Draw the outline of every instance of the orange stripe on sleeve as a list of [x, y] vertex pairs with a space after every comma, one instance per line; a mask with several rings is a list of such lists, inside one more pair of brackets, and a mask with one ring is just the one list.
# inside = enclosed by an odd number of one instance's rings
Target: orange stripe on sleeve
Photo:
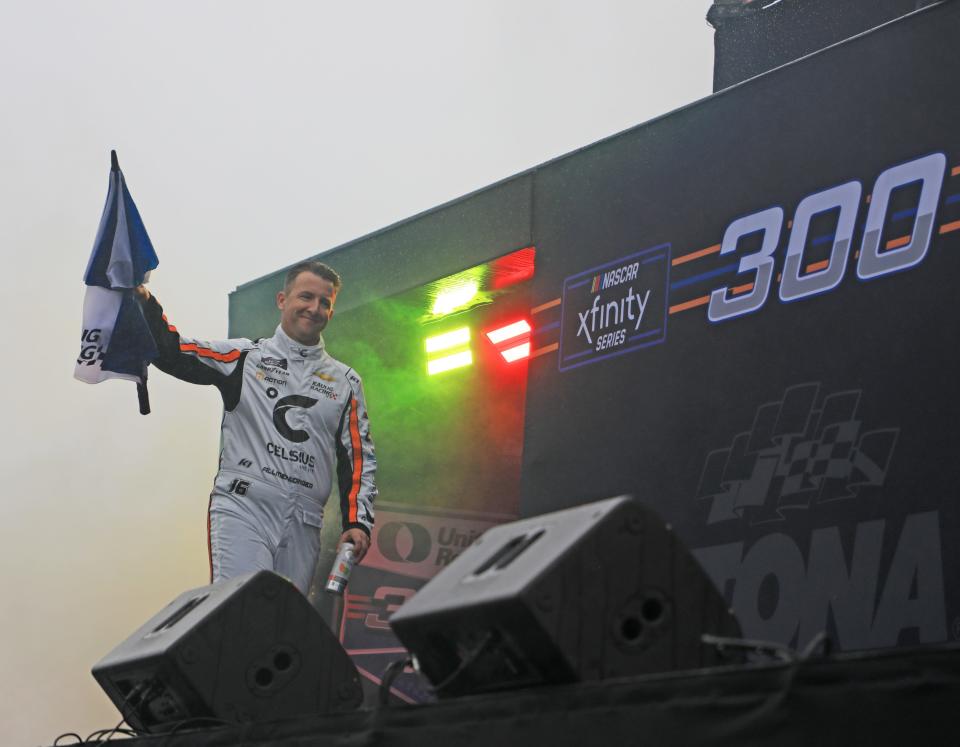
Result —
[[239, 358], [241, 351], [235, 349], [227, 353], [220, 353], [207, 348], [200, 347], [193, 343], [181, 343], [180, 348], [181, 352], [192, 352], [201, 357], [207, 357], [222, 362], [232, 362]]
[[168, 329], [169, 331], [174, 333], [178, 332], [176, 327], [170, 323], [165, 313], [161, 315], [163, 322], [167, 323]]
[[212, 494], [208, 502], [207, 523], [207, 537], [208, 551], [209, 571], [210, 583], [214, 583], [212, 548], [212, 531], [211, 520]]
[[356, 397], [351, 400], [350, 425], [351, 444], [353, 451], [353, 480], [348, 498], [348, 522], [357, 522], [357, 498], [360, 490], [363, 461], [358, 420], [358, 409]]

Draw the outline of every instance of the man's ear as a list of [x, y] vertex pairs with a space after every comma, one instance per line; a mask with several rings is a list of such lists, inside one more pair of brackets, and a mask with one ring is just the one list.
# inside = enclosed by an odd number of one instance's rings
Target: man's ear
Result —
[[284, 291], [277, 292], [276, 300], [276, 304], [278, 309], [282, 310], [285, 302], [286, 297]]

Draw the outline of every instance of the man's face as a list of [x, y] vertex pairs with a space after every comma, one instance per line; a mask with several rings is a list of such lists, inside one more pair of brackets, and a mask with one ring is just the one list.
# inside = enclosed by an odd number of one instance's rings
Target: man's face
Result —
[[288, 289], [277, 294], [277, 305], [280, 310], [280, 319], [281, 327], [288, 336], [304, 345], [315, 345], [319, 340], [320, 335], [332, 316], [336, 293], [333, 283], [306, 270], [300, 273]]

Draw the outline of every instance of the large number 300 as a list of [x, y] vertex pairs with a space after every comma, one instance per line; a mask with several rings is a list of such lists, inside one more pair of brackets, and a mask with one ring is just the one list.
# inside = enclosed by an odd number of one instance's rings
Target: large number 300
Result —
[[[867, 280], [915, 266], [925, 258], [932, 237], [933, 223], [945, 175], [946, 158], [943, 153], [934, 153], [885, 170], [877, 179], [873, 188], [857, 265], [857, 277]], [[805, 197], [796, 208], [785, 257], [779, 291], [780, 301], [789, 302], [833, 290], [841, 281], [845, 272], [862, 194], [861, 182], [851, 181]], [[765, 302], [774, 280], [775, 252], [778, 246], [784, 215], [781, 207], [772, 207], [735, 220], [725, 230], [720, 251], [721, 256], [736, 251], [740, 238], [759, 232], [763, 234], [760, 250], [740, 259], [738, 273], [753, 273], [752, 289], [745, 293], [731, 295], [729, 287], [718, 288], [711, 293], [707, 316], [714, 323], [758, 310]], [[892, 192], [897, 188], [914, 183], [922, 184], [910, 241], [903, 246], [880, 252], [880, 244]], [[818, 214], [840, 209], [831, 252], [825, 267], [813, 272], [803, 273], [803, 258], [812, 218]]]

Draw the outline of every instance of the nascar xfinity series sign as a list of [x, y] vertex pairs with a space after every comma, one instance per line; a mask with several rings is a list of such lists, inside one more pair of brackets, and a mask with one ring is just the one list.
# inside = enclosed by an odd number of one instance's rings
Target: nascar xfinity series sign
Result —
[[577, 367], [660, 343], [665, 340], [669, 281], [670, 245], [661, 245], [607, 263], [567, 278], [563, 287], [563, 317], [561, 327], [559, 366], [561, 370]]

